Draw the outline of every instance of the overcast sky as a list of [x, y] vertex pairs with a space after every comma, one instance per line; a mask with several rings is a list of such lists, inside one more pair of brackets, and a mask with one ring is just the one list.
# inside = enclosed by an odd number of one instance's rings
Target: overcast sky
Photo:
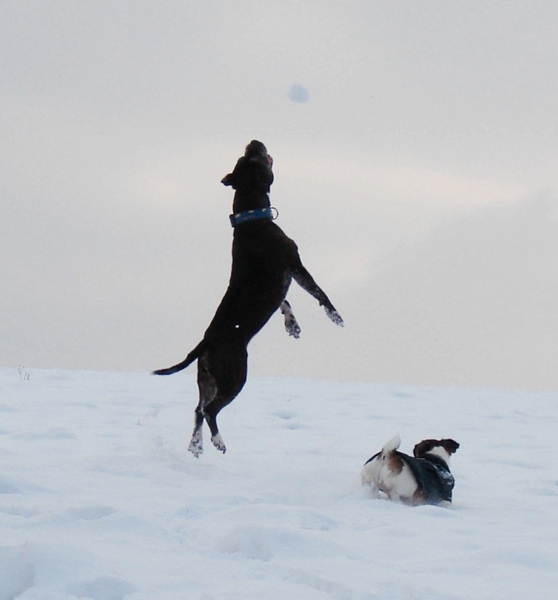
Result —
[[[277, 314], [250, 345], [250, 374], [455, 385], [557, 389], [558, 201], [558, 7], [554, 1], [268, 1], [16, 0], [0, 4], [0, 283], [0, 365], [77, 369], [150, 370], [177, 363], [200, 339], [228, 284], [232, 231], [228, 222], [233, 192], [220, 184], [252, 138], [263, 140], [274, 159], [275, 182], [270, 197], [279, 212], [278, 224], [297, 242], [303, 261], [346, 320], [345, 329], [335, 327], [312, 299], [293, 284], [289, 297], [303, 331], [300, 341], [288, 337]], [[305, 88], [309, 98], [291, 93], [295, 83]]]

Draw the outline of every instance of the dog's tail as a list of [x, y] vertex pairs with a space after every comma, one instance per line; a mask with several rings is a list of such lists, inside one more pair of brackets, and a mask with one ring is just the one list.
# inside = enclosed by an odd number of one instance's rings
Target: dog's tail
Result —
[[201, 354], [203, 350], [205, 345], [203, 339], [186, 357], [183, 361], [171, 367], [157, 370], [153, 371], [153, 375], [169, 375], [180, 371], [186, 368], [196, 360]]
[[397, 435], [384, 444], [381, 453], [381, 457], [386, 456], [398, 449], [401, 443], [401, 439], [398, 433]]

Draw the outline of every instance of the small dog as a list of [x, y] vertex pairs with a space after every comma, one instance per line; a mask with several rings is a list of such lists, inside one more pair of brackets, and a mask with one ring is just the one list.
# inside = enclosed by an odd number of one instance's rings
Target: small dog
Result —
[[233, 171], [222, 179], [222, 184], [234, 188], [233, 212], [229, 219], [234, 229], [232, 252], [232, 270], [228, 288], [202, 340], [182, 362], [172, 367], [155, 371], [156, 375], [168, 375], [184, 369], [197, 359], [198, 365], [199, 404], [195, 410], [195, 424], [189, 449], [197, 458], [203, 452], [202, 427], [205, 419], [210, 429], [212, 442], [218, 450], [225, 452], [226, 448], [217, 426], [217, 414], [237, 396], [244, 386], [247, 376], [247, 345], [279, 308], [284, 316], [285, 327], [290, 336], [299, 338], [300, 328], [288, 302], [285, 298], [292, 279], [317, 300], [335, 324], [342, 326], [343, 320], [329, 299], [302, 264], [296, 244], [273, 222], [274, 215], [268, 195], [273, 180], [272, 159], [263, 143], [253, 139], [246, 148], [244, 156], [239, 158]]
[[379, 498], [381, 491], [389, 499], [413, 506], [428, 504], [443, 506], [450, 506], [452, 499], [452, 492], [455, 481], [449, 469], [450, 455], [456, 452], [460, 444], [451, 439], [425, 440], [414, 446], [413, 457], [397, 451], [401, 442], [399, 434], [385, 444], [381, 451], [373, 456], [366, 462], [361, 471], [361, 482], [369, 485], [375, 498]]

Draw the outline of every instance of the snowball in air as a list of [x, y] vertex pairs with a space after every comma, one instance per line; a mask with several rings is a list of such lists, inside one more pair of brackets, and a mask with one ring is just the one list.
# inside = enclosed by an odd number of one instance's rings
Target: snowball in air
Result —
[[309, 99], [309, 94], [307, 89], [303, 85], [299, 84], [294, 84], [289, 87], [288, 96], [291, 101], [298, 103], [306, 103]]

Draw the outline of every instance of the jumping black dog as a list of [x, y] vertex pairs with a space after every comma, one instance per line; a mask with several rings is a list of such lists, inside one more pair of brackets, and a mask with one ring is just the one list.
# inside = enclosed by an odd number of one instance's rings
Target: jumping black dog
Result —
[[272, 170], [273, 161], [263, 143], [254, 140], [246, 147], [245, 154], [238, 160], [233, 172], [222, 178], [222, 184], [234, 188], [233, 213], [230, 217], [234, 230], [232, 252], [232, 270], [228, 288], [201, 341], [182, 362], [172, 367], [155, 371], [156, 375], [167, 375], [182, 370], [198, 359], [198, 373], [199, 403], [195, 410], [195, 424], [189, 450], [197, 457], [203, 452], [202, 429], [204, 418], [210, 428], [212, 442], [218, 450], [225, 452], [226, 448], [218, 429], [216, 418], [221, 409], [230, 403], [241, 391], [247, 379], [247, 345], [279, 307], [284, 316], [287, 332], [295, 338], [299, 337], [300, 329], [289, 304], [285, 298], [292, 279], [319, 301], [334, 324], [343, 326], [343, 320], [328, 298], [301, 262], [296, 244], [273, 221], [274, 216], [268, 195], [274, 178]]

